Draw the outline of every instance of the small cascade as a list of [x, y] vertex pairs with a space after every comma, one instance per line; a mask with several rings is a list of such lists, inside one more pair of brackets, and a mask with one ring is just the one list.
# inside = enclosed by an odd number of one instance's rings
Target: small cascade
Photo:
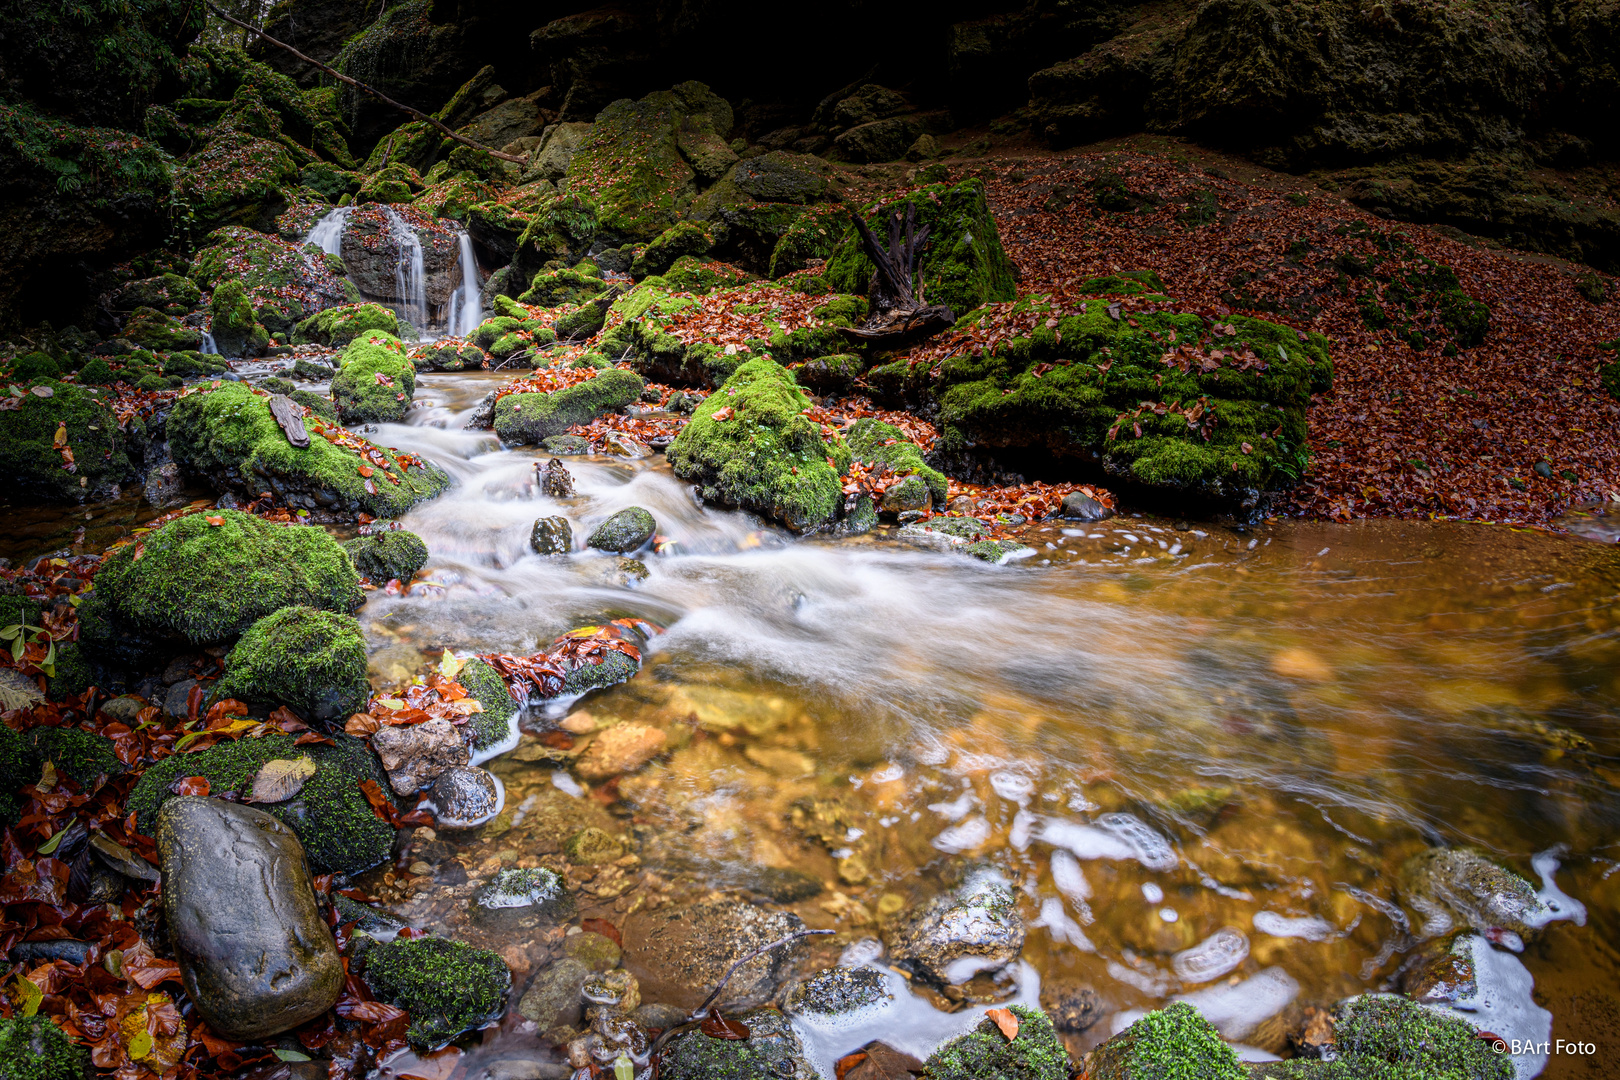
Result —
[[398, 253], [395, 269], [396, 295], [400, 297], [400, 316], [418, 330], [426, 330], [429, 317], [426, 295], [426, 277], [424, 267], [424, 253], [420, 237], [395, 210], [385, 205], [381, 208], [389, 223], [391, 234], [397, 245]]
[[220, 355], [216, 342], [211, 333], [205, 329], [202, 333], [202, 341], [200, 349], [201, 353], [205, 355]]
[[450, 335], [464, 337], [471, 334], [483, 320], [479, 282], [479, 271], [470, 235], [463, 230], [459, 235], [460, 263], [462, 275], [462, 286], [450, 295], [447, 331]]
[[341, 256], [341, 242], [343, 233], [351, 207], [338, 207], [329, 212], [314, 224], [303, 243], [317, 245], [326, 253]]

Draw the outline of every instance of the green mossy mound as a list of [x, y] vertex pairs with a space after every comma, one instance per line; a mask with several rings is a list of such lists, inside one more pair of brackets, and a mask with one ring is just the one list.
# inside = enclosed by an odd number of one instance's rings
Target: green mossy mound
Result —
[[177, 173], [175, 188], [190, 205], [199, 225], [205, 229], [229, 225], [257, 228], [267, 227], [286, 204], [286, 194], [299, 184], [299, 163], [282, 144], [241, 131], [230, 131], [212, 139], [202, 151], [191, 156]]
[[639, 549], [652, 540], [656, 532], [657, 524], [653, 514], [640, 506], [631, 506], [616, 512], [600, 523], [587, 538], [587, 546], [600, 550], [618, 553], [628, 553]]
[[297, 324], [292, 336], [293, 344], [313, 343], [335, 347], [347, 346], [357, 337], [369, 331], [379, 331], [395, 337], [400, 332], [397, 314], [377, 303], [362, 303], [331, 308], [320, 312]]
[[390, 334], [380, 331], [369, 331], [355, 338], [345, 349], [339, 370], [331, 384], [332, 395], [342, 421], [347, 424], [402, 422], [414, 394], [416, 369], [403, 342]]
[[1190, 1004], [1179, 1002], [1147, 1014], [1093, 1052], [1088, 1062], [1088, 1076], [1095, 1080], [1174, 1080], [1181, 1077], [1195, 1077], [1199, 1080], [1246, 1080], [1248, 1074], [1231, 1048], [1221, 1038], [1217, 1030]]
[[356, 619], [351, 615], [292, 605], [277, 611], [248, 627], [226, 658], [225, 672], [212, 691], [212, 700], [234, 698], [254, 704], [287, 705], [304, 717], [328, 725], [339, 724], [353, 713], [363, 711], [370, 693], [365, 640]]
[[654, 278], [646, 279], [651, 282], [660, 282], [672, 292], [699, 295], [706, 294], [720, 289], [737, 287], [758, 280], [754, 275], [724, 263], [703, 263], [696, 256], [686, 255], [676, 260], [670, 268]]
[[654, 381], [717, 386], [734, 372], [743, 357], [726, 354], [720, 347], [706, 343], [688, 345], [666, 329], [673, 315], [696, 304], [692, 297], [673, 294], [664, 278], [651, 277], [615, 301], [606, 314], [607, 329], [600, 335], [595, 347], [612, 358], [625, 357], [635, 371]]
[[972, 1031], [946, 1043], [935, 1051], [926, 1062], [928, 1080], [1067, 1080], [1070, 1070], [1067, 1051], [1057, 1037], [1050, 1019], [1044, 1012], [1015, 1004], [1010, 1009], [1019, 1022], [1016, 1037], [1009, 1041], [993, 1021], [986, 1018]]
[[670, 227], [653, 239], [633, 260], [630, 270], [632, 276], [639, 279], [651, 275], [665, 273], [680, 257], [701, 255], [709, 251], [714, 245], [713, 232], [702, 225], [691, 221], [682, 221]]
[[508, 738], [511, 733], [510, 722], [517, 709], [517, 705], [500, 676], [485, 661], [476, 658], [466, 661], [456, 679], [483, 706], [483, 711], [472, 716], [468, 721], [474, 732], [474, 747], [479, 750], [485, 750]]
[[183, 379], [198, 378], [219, 374], [229, 370], [228, 362], [216, 355], [204, 354], [194, 351], [183, 351], [169, 354], [162, 362], [164, 376], [177, 376]]
[[250, 357], [259, 355], [269, 344], [269, 332], [256, 319], [241, 282], [227, 279], [216, 287], [210, 301], [210, 328], [216, 346], [222, 355], [228, 357]]
[[271, 333], [292, 333], [299, 322], [327, 308], [358, 302], [359, 295], [354, 285], [347, 280], [341, 258], [315, 248], [242, 227], [224, 227], [209, 234], [192, 262], [189, 275], [203, 290], [214, 289], [226, 281], [238, 281], [257, 320]]
[[428, 559], [428, 547], [417, 534], [404, 530], [396, 529], [369, 536], [359, 537], [343, 545], [360, 575], [379, 584], [395, 579], [408, 583]]
[[569, 191], [587, 196], [596, 204], [598, 228], [624, 240], [650, 240], [677, 223], [678, 216], [696, 194], [696, 173], [680, 154], [676, 137], [686, 105], [674, 92], [662, 91], [635, 101], [623, 99], [611, 103], [596, 116], [593, 126], [570, 160], [567, 174]]
[[570, 426], [587, 424], [604, 413], [619, 409], [638, 401], [646, 383], [634, 373], [617, 369], [610, 369], [575, 385], [549, 393], [508, 394], [497, 401], [494, 416], [494, 431], [503, 442], [537, 444], [548, 437], [564, 434]]
[[498, 1018], [504, 1010], [511, 985], [511, 971], [498, 954], [440, 938], [397, 939], [367, 952], [363, 976], [376, 998], [409, 1011], [412, 1022], [405, 1034], [414, 1047], [436, 1049], [466, 1031], [474, 1030]]
[[659, 1076], [664, 1080], [762, 1080], [766, 1078], [816, 1076], [802, 1056], [802, 1045], [788, 1018], [776, 1009], [758, 1009], [727, 1015], [747, 1028], [750, 1037], [744, 1039], [712, 1038], [697, 1028], [675, 1034], [660, 1057]]
[[126, 321], [123, 331], [124, 337], [145, 349], [163, 352], [198, 349], [202, 343], [202, 337], [199, 331], [182, 325], [175, 317], [149, 307], [141, 307], [135, 309]]
[[256, 621], [283, 607], [302, 604], [347, 615], [363, 603], [358, 577], [341, 547], [319, 528], [273, 525], [251, 515], [223, 509], [215, 515], [187, 514], [104, 559], [89, 598], [80, 608], [81, 642], [94, 653], [120, 653], [126, 643], [138, 649], [175, 644], [206, 646], [234, 640]]
[[0, 1080], [85, 1080], [92, 1075], [89, 1049], [72, 1042], [64, 1032], [45, 1015], [37, 1014], [31, 1017], [16, 1017], [0, 1020]]
[[522, 303], [545, 307], [553, 307], [563, 304], [582, 304], [598, 296], [608, 288], [607, 283], [599, 275], [575, 269], [558, 269], [538, 272], [533, 278], [528, 289], [516, 298]]
[[841, 475], [848, 470], [851, 455], [842, 442], [825, 443], [818, 426], [800, 412], [811, 404], [786, 369], [768, 358], [758, 358], [743, 364], [695, 410], [692, 418], [666, 452], [677, 476], [696, 483], [704, 500], [744, 508], [781, 522], [798, 532], [811, 531], [831, 524], [842, 502]]
[[855, 354], [840, 353], [798, 362], [789, 365], [797, 383], [822, 394], [842, 394], [851, 391], [865, 370], [867, 362]]
[[1388, 330], [1421, 351], [1434, 341], [1444, 341], [1448, 353], [1482, 344], [1488, 331], [1491, 313], [1489, 306], [1468, 296], [1453, 269], [1419, 253], [1404, 234], [1384, 232], [1359, 223], [1340, 229], [1345, 236], [1370, 242], [1374, 250], [1367, 254], [1342, 252], [1332, 261], [1341, 275], [1340, 284], [1356, 299], [1365, 325], [1372, 330]]
[[21, 805], [16, 794], [22, 787], [39, 779], [38, 773], [31, 775], [31, 757], [22, 738], [8, 726], [0, 723], [0, 827], [15, 824], [20, 814]]
[[142, 834], [151, 835], [159, 808], [171, 794], [170, 787], [176, 780], [193, 775], [207, 778], [213, 795], [231, 791], [242, 797], [251, 792], [254, 779], [266, 762], [308, 757], [317, 765], [316, 771], [293, 797], [282, 802], [254, 804], [291, 827], [298, 836], [315, 872], [361, 873], [389, 858], [395, 830], [375, 814], [358, 784], [370, 778], [388, 791], [388, 781], [369, 746], [363, 741], [338, 733], [333, 746], [317, 745], [296, 746], [291, 736], [275, 735], [220, 744], [201, 751], [173, 755], [149, 767], [126, 802]]
[[601, 689], [627, 681], [639, 672], [641, 665], [639, 661], [622, 652], [610, 651], [599, 661], [585, 664], [566, 673], [560, 695], [562, 696], [583, 694], [592, 690]]
[[[186, 396], [176, 403], [168, 424], [171, 452], [183, 470], [207, 480], [217, 490], [252, 497], [267, 490], [289, 506], [354, 515], [363, 512], [379, 518], [397, 518], [417, 503], [440, 493], [450, 484], [448, 475], [436, 466], [418, 464], [402, 467], [396, 454], [376, 447], [388, 467], [383, 469], [312, 431], [308, 448], [292, 447], [269, 410], [268, 397], [241, 383], [225, 383], [215, 389]], [[308, 407], [330, 411], [332, 404], [304, 390], [290, 396]], [[361, 466], [375, 469], [369, 479], [358, 472]]]
[[86, 658], [77, 642], [57, 643], [53, 675], [49, 677], [48, 688], [49, 696], [56, 700], [83, 693], [98, 681], [97, 671]]
[[[105, 494], [108, 487], [129, 477], [133, 471], [125, 436], [109, 407], [100, 399], [105, 392], [54, 381], [30, 381], [16, 408], [0, 412], [0, 466], [13, 497], [56, 502], [71, 502]], [[57, 432], [64, 423], [74, 460], [71, 472], [54, 440]], [[50, 390], [50, 396], [39, 396], [37, 389]]]
[[334, 424], [338, 422], [336, 407], [330, 399], [307, 390], [296, 390], [289, 395], [291, 399], [309, 409], [311, 413]]
[[180, 315], [196, 309], [201, 300], [201, 290], [187, 278], [174, 273], [166, 273], [130, 282], [117, 290], [112, 297], [112, 305], [115, 310], [132, 312], [143, 307], [155, 309], [170, 315]]
[[51, 761], [59, 771], [69, 777], [82, 788], [88, 788], [99, 776], [116, 777], [127, 770], [116, 754], [111, 740], [101, 735], [74, 728], [40, 728], [25, 737], [29, 752], [34, 761], [42, 766], [45, 761]]
[[1430, 1010], [1403, 998], [1383, 995], [1363, 995], [1341, 1005], [1335, 1029], [1335, 1061], [1290, 1060], [1261, 1066], [1249, 1075], [1252, 1080], [1510, 1080], [1515, 1074], [1511, 1057], [1491, 1051], [1491, 1039], [1480, 1039], [1478, 1030], [1466, 1021]]
[[412, 349], [409, 355], [412, 363], [418, 371], [456, 372], [466, 370], [477, 370], [485, 367], [486, 357], [484, 352], [474, 345], [448, 341], [420, 345]]
[[[994, 221], [987, 206], [983, 182], [975, 179], [955, 184], [930, 185], [866, 212], [866, 222], [880, 240], [887, 241], [889, 215], [904, 212], [907, 205], [915, 206], [917, 225], [928, 225], [931, 234], [916, 267], [916, 282], [922, 296], [929, 304], [945, 304], [959, 316], [988, 302], [1013, 300], [1017, 295], [1013, 266], [1003, 250]], [[858, 235], [850, 227], [829, 260], [822, 275], [832, 289], [846, 293], [865, 294], [874, 266], [864, 253]]]
[[853, 459], [870, 464], [886, 464], [896, 475], [907, 476], [916, 475], [925, 482], [934, 505], [943, 506], [947, 497], [947, 481], [944, 475], [926, 464], [920, 448], [897, 427], [871, 418], [865, 418], [856, 421], [843, 435]]

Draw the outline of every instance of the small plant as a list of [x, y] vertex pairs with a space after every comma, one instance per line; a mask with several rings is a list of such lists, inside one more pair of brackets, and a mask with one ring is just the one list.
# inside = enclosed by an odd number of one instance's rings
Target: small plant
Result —
[[45, 641], [46, 651], [43, 660], [37, 662], [37, 666], [49, 677], [54, 677], [56, 653], [55, 642], [44, 628], [21, 623], [0, 627], [0, 640], [11, 641], [11, 651], [14, 662], [21, 664], [30, 641]]

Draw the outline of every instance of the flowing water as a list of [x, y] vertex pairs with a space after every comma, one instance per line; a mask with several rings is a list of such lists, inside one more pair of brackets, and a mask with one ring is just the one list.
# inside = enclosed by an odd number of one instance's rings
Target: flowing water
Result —
[[[426, 578], [401, 597], [375, 593], [363, 611], [379, 681], [402, 678], [442, 650], [528, 653], [575, 626], [632, 615], [666, 627], [631, 683], [525, 716], [520, 751], [490, 764], [507, 786], [505, 825], [465, 842], [469, 866], [522, 859], [521, 816], [550, 797], [597, 805], [536, 739], [572, 709], [570, 731], [623, 719], [664, 729], [672, 754], [616, 785], [652, 868], [669, 887], [726, 888], [769, 866], [806, 870], [826, 882], [821, 895], [793, 906], [809, 923], [841, 930], [822, 958], [875, 933], [881, 915], [930, 896], [948, 866], [970, 858], [994, 863], [1021, 888], [1029, 933], [1020, 995], [1040, 980], [1079, 979], [1096, 988], [1113, 1015], [1079, 1040], [1082, 1049], [1166, 998], [1189, 993], [1233, 1040], [1273, 1051], [1301, 1008], [1388, 986], [1414, 944], [1395, 888], [1402, 861], [1436, 843], [1478, 845], [1534, 881], [1538, 870], [1588, 909], [1585, 924], [1561, 923], [1507, 966], [1530, 973], [1556, 1038], [1598, 1040], [1598, 1058], [1551, 1056], [1544, 1076], [1577, 1076], [1620, 1053], [1620, 868], [1616, 709], [1620, 701], [1619, 565], [1613, 548], [1572, 537], [1455, 522], [1276, 523], [1243, 533], [1130, 516], [1082, 528], [1054, 522], [1029, 528], [1035, 556], [1005, 568], [903, 546], [884, 534], [843, 541], [794, 539], [742, 513], [702, 509], [662, 459], [568, 458], [577, 497], [549, 500], [535, 483], [536, 450], [502, 448], [489, 433], [460, 430], [466, 413], [501, 377], [481, 373], [422, 376], [411, 424], [384, 426], [373, 438], [444, 463], [458, 484], [403, 519], [431, 548]], [[597, 521], [630, 504], [653, 511], [661, 534], [642, 581], [604, 554], [542, 559], [527, 544], [536, 517], [566, 515], [578, 546]], [[533, 1058], [536, 1036], [511, 1016], [477, 1053]], [[836, 805], [845, 834], [816, 841], [794, 820], [807, 805]], [[419, 923], [456, 923], [431, 889], [395, 908]]]
[[304, 240], [305, 244], [314, 244], [326, 253], [341, 256], [341, 244], [343, 232], [352, 207], [337, 207], [330, 211], [316, 222]]
[[470, 336], [485, 319], [481, 303], [479, 270], [470, 234], [463, 230], [458, 236], [459, 252], [459, 263], [462, 276], [462, 286], [452, 293], [448, 307], [447, 334], [454, 336]]
[[397, 312], [402, 319], [416, 328], [424, 330], [429, 326], [429, 311], [426, 296], [426, 279], [422, 242], [416, 232], [396, 211], [384, 204], [381, 208], [389, 224], [391, 237], [397, 248], [395, 271], [395, 295], [399, 298]]

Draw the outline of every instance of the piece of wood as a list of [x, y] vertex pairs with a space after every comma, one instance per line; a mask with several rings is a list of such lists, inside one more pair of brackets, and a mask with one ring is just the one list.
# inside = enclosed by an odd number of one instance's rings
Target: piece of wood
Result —
[[386, 104], [436, 128], [449, 138], [499, 159], [523, 165], [527, 163], [527, 158], [502, 152], [485, 146], [457, 133], [430, 115], [388, 97], [379, 91], [312, 58], [293, 47], [270, 36], [258, 28], [232, 17], [211, 2], [206, 5], [213, 14], [229, 23], [255, 34], [267, 43], [283, 50], [338, 80]]
[[290, 444], [298, 448], [307, 448], [311, 443], [303, 419], [303, 408], [286, 395], [272, 394], [268, 403], [272, 415], [285, 434]]
[[882, 246], [856, 207], [848, 207], [865, 252], [874, 264], [874, 271], [867, 290], [873, 309], [872, 315], [860, 326], [840, 329], [845, 337], [859, 344], [881, 347], [893, 347], [936, 334], [954, 325], [956, 318], [949, 306], [924, 304], [916, 295], [912, 283], [918, 257], [929, 236], [929, 226], [917, 227], [914, 205], [907, 203], [903, 216], [899, 211], [890, 212], [888, 245]]

